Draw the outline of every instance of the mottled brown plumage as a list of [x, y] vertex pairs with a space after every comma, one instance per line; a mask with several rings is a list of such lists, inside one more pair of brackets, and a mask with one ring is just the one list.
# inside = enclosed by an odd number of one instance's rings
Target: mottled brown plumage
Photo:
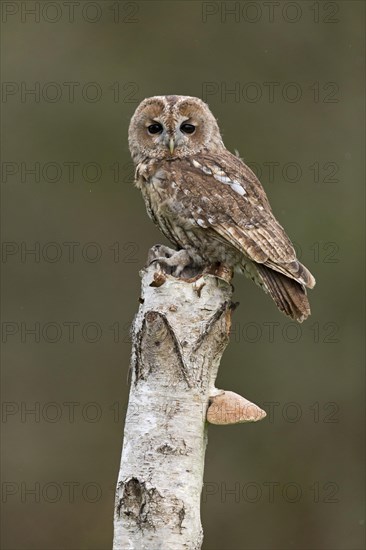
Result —
[[292, 318], [302, 322], [310, 313], [305, 287], [312, 288], [315, 284], [314, 276], [297, 260], [292, 243], [274, 216], [263, 188], [254, 174], [242, 161], [225, 149], [216, 120], [206, 104], [197, 98], [185, 96], [158, 96], [145, 100], [140, 104], [132, 118], [129, 131], [129, 143], [132, 156], [136, 166], [136, 185], [142, 192], [149, 215], [167, 237], [181, 252], [170, 259], [170, 265], [178, 264], [177, 274], [188, 264], [202, 265], [220, 262], [238, 271], [243, 272], [269, 293], [280, 310]]

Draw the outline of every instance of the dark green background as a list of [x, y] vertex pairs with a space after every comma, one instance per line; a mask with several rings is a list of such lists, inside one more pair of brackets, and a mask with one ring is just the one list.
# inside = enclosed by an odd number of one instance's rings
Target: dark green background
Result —
[[[12, 16], [3, 12], [2, 35], [3, 123], [3, 166], [3, 244], [3, 275], [3, 424], [3, 548], [7, 550], [103, 550], [111, 547], [114, 489], [119, 464], [124, 413], [128, 395], [127, 375], [130, 350], [128, 327], [138, 307], [139, 277], [149, 246], [165, 240], [148, 219], [139, 192], [132, 186], [127, 131], [130, 118], [140, 99], [157, 94], [186, 94], [205, 98], [218, 119], [227, 147], [261, 170], [261, 179], [275, 212], [298, 247], [300, 256], [317, 278], [317, 286], [310, 294], [313, 316], [298, 329], [278, 312], [270, 300], [247, 280], [235, 278], [235, 299], [241, 302], [233, 317], [233, 337], [221, 364], [217, 386], [238, 392], [273, 412], [261, 424], [209, 428], [203, 509], [204, 549], [354, 550], [363, 548], [364, 506], [363, 452], [364, 448], [363, 307], [364, 112], [363, 101], [364, 55], [363, 51], [364, 2], [280, 2], [271, 21], [265, 2], [248, 3], [154, 2], [120, 2], [120, 21], [114, 22], [111, 1], [96, 3], [102, 15], [95, 23], [85, 20], [99, 17], [96, 9], [81, 0], [72, 23], [62, 2], [60, 20], [51, 2], [38, 21], [17, 2], [9, 3], [20, 10]], [[21, 177], [22, 163], [29, 168], [38, 162], [42, 173], [38, 181], [30, 174]], [[96, 162], [102, 172], [95, 183], [93, 166], [84, 178], [81, 167]], [[22, 81], [27, 88], [39, 86], [39, 97], [21, 94]], [[20, 254], [23, 247], [39, 247], [40, 257]], [[40, 342], [23, 330], [40, 324]], [[66, 162], [77, 162], [74, 181], [68, 176]], [[74, 101], [69, 98], [65, 82], [76, 82]], [[80, 243], [71, 262], [66, 242]], [[74, 343], [68, 337], [67, 322], [76, 322]], [[74, 423], [69, 420], [67, 402], [76, 402]], [[78, 482], [73, 503], [65, 483]], [[101, 330], [100, 340], [92, 344], [93, 334], [92, 322]], [[20, 491], [35, 488], [39, 483], [40, 498]], [[94, 89], [89, 83], [97, 83], [101, 98], [92, 102]], [[93, 503], [94, 491], [88, 483], [97, 484], [101, 496]], [[268, 98], [268, 82], [276, 83], [274, 98]], [[224, 94], [237, 85], [242, 96]], [[39, 418], [24, 411], [39, 406]], [[268, 165], [278, 162], [271, 182]], [[111, 165], [121, 167], [117, 183]], [[205, 8], [218, 12], [203, 18]], [[293, 102], [295, 86], [302, 96]], [[234, 7], [237, 19], [224, 10]], [[102, 256], [91, 262], [97, 248]], [[214, 93], [205, 96], [208, 82]]]

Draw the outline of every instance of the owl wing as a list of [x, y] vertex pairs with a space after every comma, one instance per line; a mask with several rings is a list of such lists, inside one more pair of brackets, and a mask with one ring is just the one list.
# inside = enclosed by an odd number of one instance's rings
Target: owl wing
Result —
[[185, 205], [189, 211], [193, 222], [198, 226], [206, 229], [217, 240], [229, 243], [249, 259], [278, 272], [310, 288], [315, 285], [315, 280], [311, 273], [297, 259], [293, 245], [283, 229], [274, 216], [264, 190], [253, 172], [239, 158], [224, 150], [219, 157], [207, 154], [194, 158], [181, 159], [171, 163], [171, 177], [177, 187], [177, 200]]

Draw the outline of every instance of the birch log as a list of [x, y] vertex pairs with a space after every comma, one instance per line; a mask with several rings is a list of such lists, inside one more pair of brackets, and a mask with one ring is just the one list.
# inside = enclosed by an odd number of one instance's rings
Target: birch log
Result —
[[264, 411], [236, 394], [215, 389], [215, 381], [221, 357], [229, 339], [232, 305], [232, 288], [229, 282], [210, 274], [189, 280], [179, 279], [163, 272], [158, 264], [154, 263], [142, 271], [142, 291], [139, 310], [132, 328], [131, 388], [125, 424], [123, 449], [116, 493], [113, 550], [192, 550], [201, 548], [203, 536], [200, 518], [200, 497], [203, 483], [204, 461], [207, 438], [206, 414], [211, 423], [224, 424], [258, 420], [265, 415]]

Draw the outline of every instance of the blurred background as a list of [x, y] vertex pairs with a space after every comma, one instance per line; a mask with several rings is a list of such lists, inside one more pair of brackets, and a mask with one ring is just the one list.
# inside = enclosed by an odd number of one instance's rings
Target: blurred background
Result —
[[2, 547], [7, 550], [107, 550], [112, 544], [113, 506], [129, 387], [127, 379], [130, 352], [129, 327], [138, 307], [141, 269], [151, 245], [166, 241], [148, 218], [139, 191], [133, 187], [133, 170], [128, 150], [127, 131], [130, 118], [141, 99], [158, 94], [187, 94], [205, 99], [218, 119], [227, 149], [238, 152], [260, 177], [275, 213], [295, 243], [300, 257], [318, 279], [316, 288], [309, 292], [313, 315], [304, 325], [295, 325], [277, 311], [270, 299], [249, 281], [235, 277], [235, 300], [241, 302], [233, 317], [233, 334], [221, 364], [217, 385], [243, 395], [266, 409], [267, 419], [258, 424], [227, 427], [210, 426], [202, 504], [205, 550], [356, 550], [364, 548], [364, 377], [363, 364], [364, 312], [363, 308], [364, 120], [364, 3], [356, 1], [316, 2], [85, 1], [75, 2], [2, 2], [2, 383], [2, 453]]

